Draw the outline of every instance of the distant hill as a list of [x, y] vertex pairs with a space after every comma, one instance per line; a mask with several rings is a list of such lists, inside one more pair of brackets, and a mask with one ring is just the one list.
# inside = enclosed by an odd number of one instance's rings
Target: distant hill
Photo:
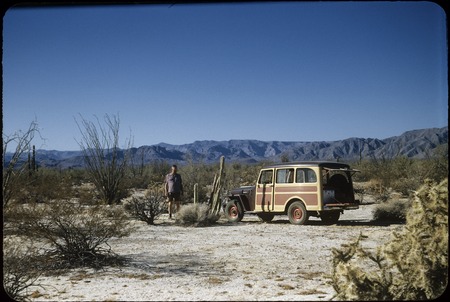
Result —
[[[423, 158], [431, 153], [437, 146], [448, 143], [448, 127], [407, 131], [400, 135], [384, 139], [368, 138], [352, 138], [336, 141], [293, 142], [246, 140], [212, 141], [196, 141], [190, 144], [174, 145], [164, 143], [148, 146], [144, 146], [130, 149], [134, 163], [139, 164], [143, 161], [145, 164], [157, 161], [166, 161], [170, 163], [184, 164], [189, 160], [196, 162], [201, 161], [205, 163], [218, 162], [222, 154], [230, 162], [254, 163], [265, 160], [279, 162], [282, 156], [286, 157], [291, 161], [316, 160], [331, 160], [352, 161], [361, 158], [390, 158], [400, 155], [412, 158]], [[36, 150], [36, 162], [41, 166], [62, 168], [77, 167], [82, 167], [84, 163], [81, 151], [74, 151]], [[8, 154], [5, 159], [8, 161]]]

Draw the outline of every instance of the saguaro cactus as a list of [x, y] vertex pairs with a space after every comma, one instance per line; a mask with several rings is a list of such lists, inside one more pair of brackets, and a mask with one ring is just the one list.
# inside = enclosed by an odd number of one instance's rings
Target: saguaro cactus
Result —
[[212, 214], [218, 215], [220, 211], [221, 206], [220, 197], [221, 190], [224, 177], [224, 165], [225, 157], [221, 155], [220, 162], [220, 167], [219, 174], [215, 176], [212, 193], [211, 194], [211, 205], [210, 209]]
[[33, 145], [32, 148], [32, 155], [30, 155], [30, 150], [28, 153], [28, 163], [27, 161], [28, 167], [28, 172], [30, 176], [31, 176], [33, 172], [36, 172], [36, 158], [35, 160], [36, 154], [35, 145]]
[[35, 145], [33, 145], [32, 148], [33, 148], [32, 155], [32, 159], [31, 163], [33, 172], [37, 171], [36, 160], [36, 154]]
[[195, 183], [194, 186], [194, 204], [197, 204], [198, 202], [198, 183]]
[[28, 168], [28, 173], [30, 177], [32, 175], [31, 160], [30, 151], [29, 153], [28, 151], [28, 162], [27, 160]]

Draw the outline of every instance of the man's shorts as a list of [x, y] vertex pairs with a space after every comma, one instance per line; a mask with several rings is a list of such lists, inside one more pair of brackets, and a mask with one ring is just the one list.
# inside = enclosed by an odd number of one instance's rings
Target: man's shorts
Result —
[[179, 193], [168, 193], [168, 201], [181, 201], [181, 194]]

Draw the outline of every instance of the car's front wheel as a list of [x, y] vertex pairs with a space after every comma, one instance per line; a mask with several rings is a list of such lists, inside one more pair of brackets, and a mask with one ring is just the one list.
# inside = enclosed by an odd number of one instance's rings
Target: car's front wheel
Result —
[[243, 209], [240, 203], [232, 200], [230, 200], [226, 205], [224, 210], [225, 214], [226, 217], [229, 222], [238, 222], [242, 220], [244, 215]]

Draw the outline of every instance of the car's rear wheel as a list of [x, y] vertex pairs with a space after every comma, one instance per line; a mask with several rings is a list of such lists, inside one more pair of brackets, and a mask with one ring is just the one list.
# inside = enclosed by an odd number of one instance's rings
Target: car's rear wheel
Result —
[[273, 220], [274, 216], [274, 214], [268, 213], [258, 213], [257, 215], [261, 221], [262, 220], [264, 222], [269, 222]]
[[321, 212], [320, 215], [321, 220], [326, 224], [333, 224], [337, 223], [340, 217], [340, 211], [327, 211], [325, 212]]
[[224, 212], [226, 217], [229, 222], [238, 222], [242, 220], [244, 215], [243, 209], [240, 203], [232, 200], [226, 204]]
[[305, 224], [308, 220], [308, 214], [305, 207], [303, 203], [299, 201], [296, 201], [290, 205], [288, 209], [288, 213], [289, 221], [293, 224], [297, 225], [301, 225]]

